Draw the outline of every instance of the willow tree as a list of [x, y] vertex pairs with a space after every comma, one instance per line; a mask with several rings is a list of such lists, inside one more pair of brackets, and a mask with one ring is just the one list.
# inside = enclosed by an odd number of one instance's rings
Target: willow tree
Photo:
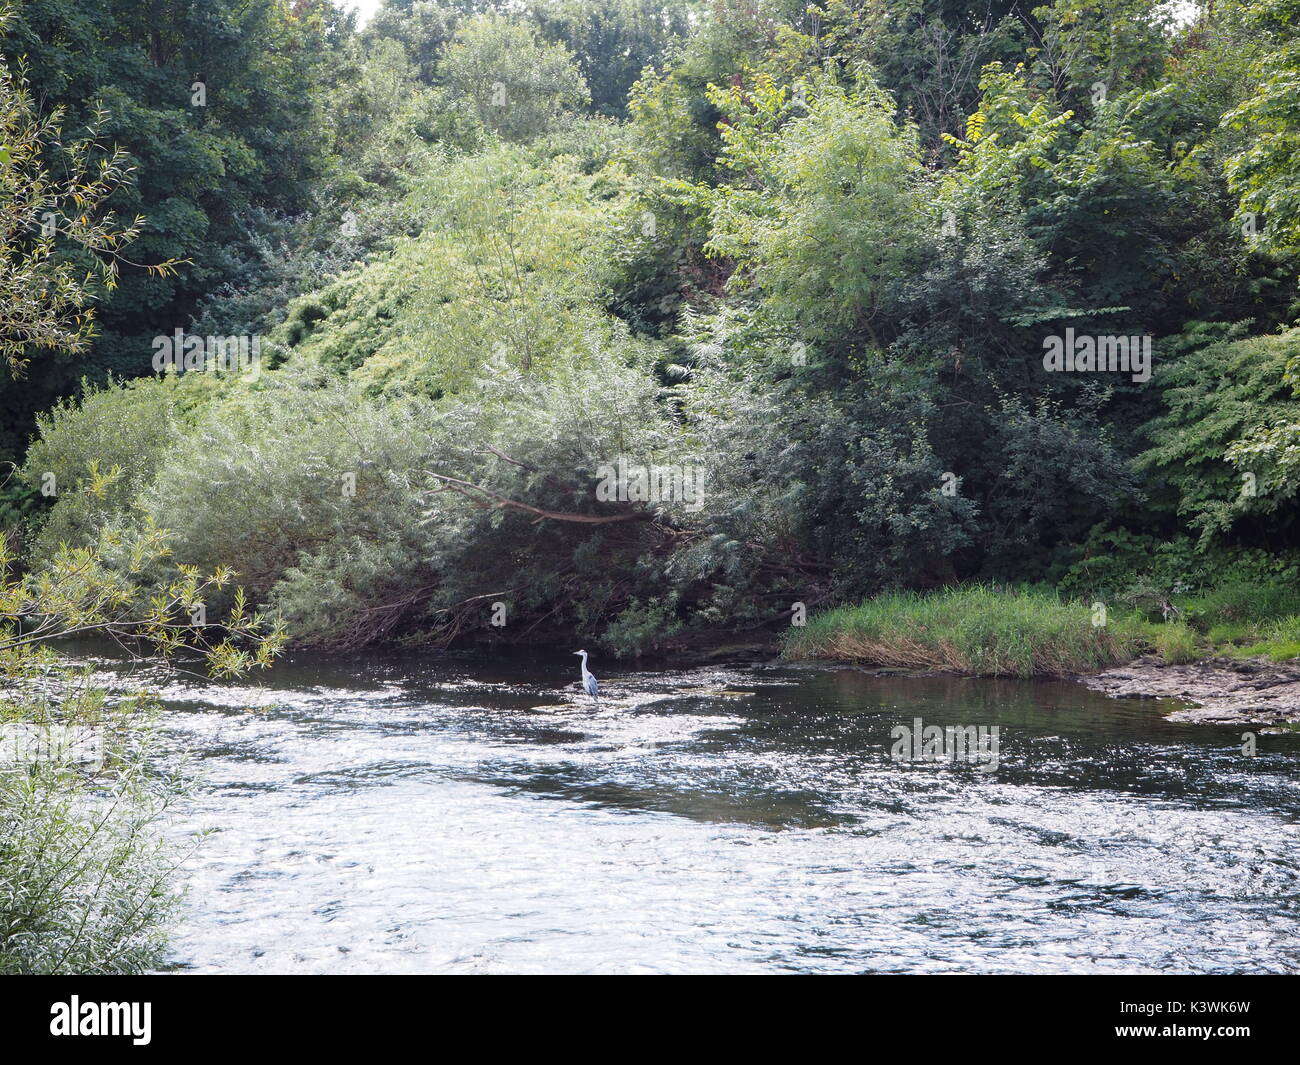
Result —
[[[107, 150], [97, 143], [94, 133], [64, 142], [61, 108], [42, 116], [30, 93], [22, 70], [0, 65], [0, 349], [10, 373], [22, 373], [33, 349], [84, 352], [93, 334], [96, 298], [115, 287], [123, 251], [138, 235], [144, 220], [141, 216], [124, 225], [108, 207], [109, 198], [131, 179], [131, 169], [121, 149]], [[171, 263], [145, 267], [156, 274], [170, 271]]]

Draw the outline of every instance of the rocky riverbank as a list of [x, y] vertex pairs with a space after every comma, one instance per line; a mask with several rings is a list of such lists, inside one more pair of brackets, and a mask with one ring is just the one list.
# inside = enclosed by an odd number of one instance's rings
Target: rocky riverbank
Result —
[[1078, 678], [1091, 689], [1116, 697], [1168, 698], [1196, 704], [1168, 715], [1168, 720], [1197, 723], [1275, 725], [1300, 721], [1300, 664], [1274, 662], [1267, 659], [1239, 659], [1216, 657], [1185, 665], [1171, 665], [1154, 656], [1145, 656], [1129, 664]]

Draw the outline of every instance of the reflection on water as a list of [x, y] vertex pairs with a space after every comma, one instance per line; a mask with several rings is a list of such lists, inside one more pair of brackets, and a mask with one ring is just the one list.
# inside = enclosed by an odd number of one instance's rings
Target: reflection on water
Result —
[[[871, 676], [858, 672], [771, 668], [641, 672], [600, 669], [602, 702], [579, 695], [569, 655], [533, 658], [297, 657], [277, 668], [264, 688], [171, 682], [166, 691], [177, 748], [189, 753], [205, 780], [180, 829], [215, 826], [192, 867], [190, 909], [177, 941], [174, 966], [197, 972], [1280, 972], [1300, 969], [1297, 830], [1300, 736], [1261, 734], [1256, 758], [1242, 756], [1241, 729], [1167, 724], [1157, 702], [1108, 700], [1075, 684]], [[927, 724], [1000, 727], [1000, 768], [986, 775], [973, 765], [891, 762], [891, 728], [919, 717]]]

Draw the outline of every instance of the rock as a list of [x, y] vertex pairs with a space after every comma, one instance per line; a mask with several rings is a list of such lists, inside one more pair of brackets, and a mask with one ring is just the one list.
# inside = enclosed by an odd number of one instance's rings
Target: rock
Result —
[[1078, 678], [1088, 687], [1114, 697], [1168, 698], [1194, 704], [1188, 708], [1177, 710], [1166, 716], [1172, 721], [1233, 724], [1300, 722], [1300, 663], [1278, 663], [1262, 658], [1241, 660], [1218, 657], [1187, 665], [1169, 665], [1145, 655], [1128, 666]]

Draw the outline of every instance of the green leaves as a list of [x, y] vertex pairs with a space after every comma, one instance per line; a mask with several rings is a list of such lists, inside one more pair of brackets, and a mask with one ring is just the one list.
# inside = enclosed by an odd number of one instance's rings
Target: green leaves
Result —
[[1239, 218], [1250, 216], [1250, 229], [1264, 246], [1280, 251], [1300, 251], [1300, 41], [1293, 39], [1280, 43], [1257, 64], [1253, 73], [1257, 80], [1255, 92], [1222, 119], [1225, 124], [1248, 134], [1246, 145], [1226, 162], [1228, 186], [1240, 199]]
[[896, 282], [919, 263], [925, 186], [914, 129], [895, 123], [891, 101], [867, 79], [846, 90], [827, 76], [816, 76], [804, 87], [801, 101], [767, 75], [758, 75], [750, 87], [711, 88], [710, 97], [724, 114], [722, 164], [731, 176], [728, 183], [708, 192], [712, 236], [705, 250], [734, 260], [738, 268], [732, 287], [755, 284], [766, 298], [764, 308], [815, 340], [870, 327]]
[[475, 110], [485, 126], [499, 133], [505, 140], [526, 141], [544, 134], [560, 115], [590, 103], [590, 91], [569, 50], [562, 45], [542, 43], [528, 24], [495, 14], [475, 15], [460, 26], [442, 57], [438, 71], [466, 106]]
[[[86, 350], [94, 334], [98, 299], [116, 287], [123, 251], [139, 237], [144, 219], [122, 223], [108, 204], [132, 184], [133, 176], [125, 152], [98, 144], [96, 129], [80, 137], [64, 136], [61, 110], [42, 115], [21, 70], [16, 74], [0, 62], [0, 136], [6, 138], [0, 161], [7, 168], [0, 181], [0, 354], [10, 375], [21, 375], [34, 348], [77, 354]], [[161, 276], [173, 271], [174, 262], [153, 265]]]
[[1270, 336], [1241, 339], [1241, 330], [1218, 330], [1208, 344], [1200, 335], [1201, 346], [1174, 357], [1158, 378], [1165, 387], [1164, 398], [1167, 411], [1146, 428], [1153, 445], [1140, 459], [1143, 467], [1160, 470], [1176, 491], [1178, 512], [1201, 536], [1203, 545], [1227, 533], [1235, 523], [1250, 515], [1273, 514], [1283, 521], [1297, 512], [1296, 444], [1292, 427], [1300, 418], [1300, 407], [1287, 376], [1288, 367], [1300, 360], [1300, 330]]
[[206, 620], [206, 599], [229, 583], [233, 574], [220, 570], [206, 577], [193, 566], [178, 566], [171, 576], [151, 583], [148, 578], [170, 554], [166, 533], [147, 520], [129, 535], [111, 527], [102, 530], [93, 547], [61, 547], [43, 566], [17, 578], [11, 572], [12, 559], [6, 546], [0, 543], [0, 663], [68, 637], [87, 634], [142, 640], [164, 658], [183, 650], [199, 653], [214, 676], [236, 677], [269, 665], [285, 644], [286, 634], [279, 621], [259, 612], [247, 613], [241, 591], [235, 595], [235, 607], [223, 622]]

